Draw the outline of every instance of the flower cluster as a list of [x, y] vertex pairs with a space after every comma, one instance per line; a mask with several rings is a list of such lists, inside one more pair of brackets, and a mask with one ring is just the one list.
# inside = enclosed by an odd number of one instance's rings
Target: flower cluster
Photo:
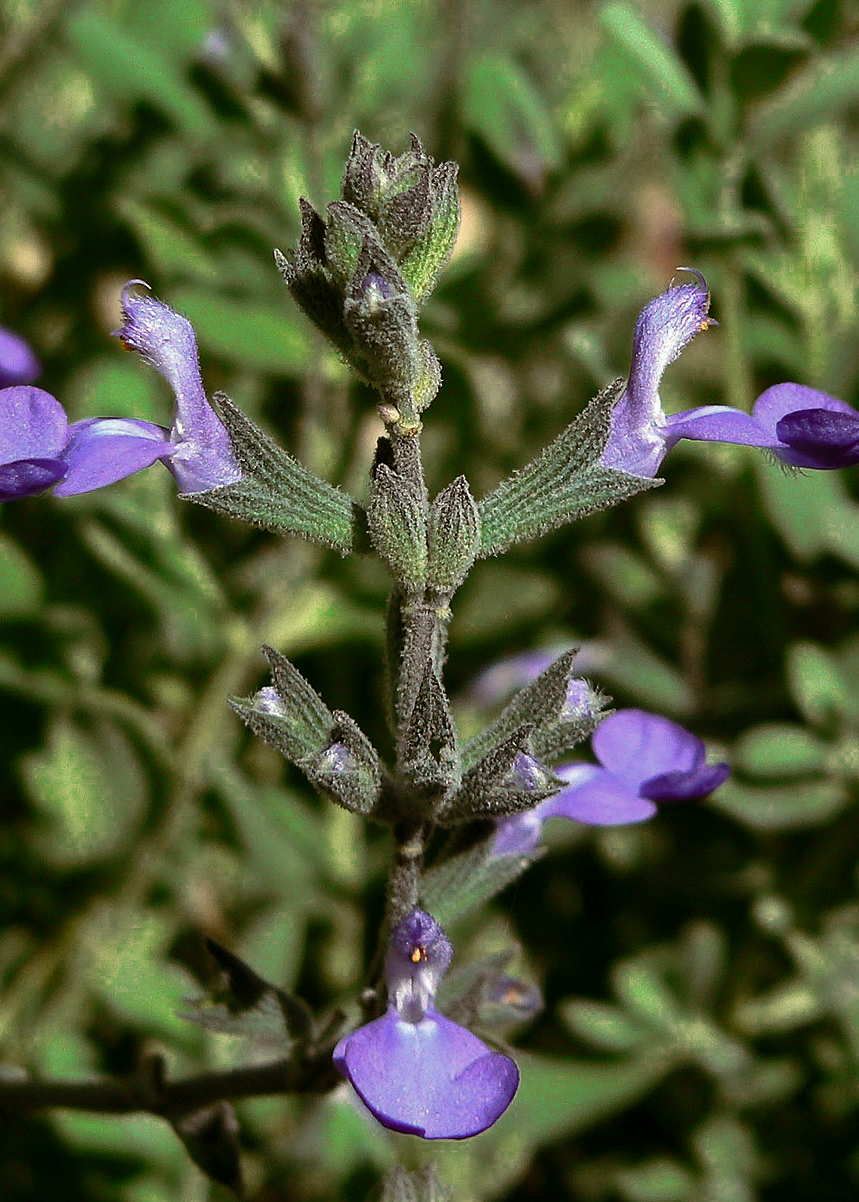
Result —
[[722, 785], [730, 771], [726, 763], [707, 764], [705, 745], [699, 738], [667, 718], [638, 709], [623, 709], [606, 718], [592, 736], [592, 746], [598, 765], [575, 763], [560, 767], [557, 772], [568, 786], [526, 813], [501, 820], [496, 830], [493, 847], [494, 855], [522, 855], [537, 847], [545, 820], [560, 817], [588, 825], [609, 826], [641, 822], [654, 816], [660, 803], [686, 801], [704, 797]]
[[387, 1128], [429, 1139], [465, 1139], [490, 1127], [508, 1107], [518, 1087], [519, 1075], [514, 1061], [502, 1053], [491, 1051], [478, 1037], [435, 1010], [434, 1001], [440, 980], [449, 966], [452, 947], [436, 921], [424, 910], [414, 909], [394, 928], [384, 968], [389, 1002], [386, 1014], [339, 1041], [334, 1051], [334, 1062], [375, 1117]]
[[208, 401], [201, 381], [195, 334], [189, 321], [153, 297], [135, 294], [133, 280], [122, 292], [123, 324], [118, 333], [123, 343], [141, 354], [171, 385], [175, 398], [174, 419], [171, 429], [137, 418], [90, 418], [70, 424], [59, 401], [44, 390], [22, 384], [0, 390], [0, 501], [19, 499], [53, 487], [57, 496], [71, 496], [100, 488], [161, 461], [170, 469], [183, 493], [201, 493], [237, 481], [241, 475], [226, 429]]

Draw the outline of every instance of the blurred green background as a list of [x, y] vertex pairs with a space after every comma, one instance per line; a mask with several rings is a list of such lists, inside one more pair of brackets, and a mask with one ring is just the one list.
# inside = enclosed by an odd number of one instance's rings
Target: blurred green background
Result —
[[[274, 268], [271, 248], [295, 244], [299, 196], [321, 206], [336, 195], [353, 127], [400, 153], [413, 129], [433, 156], [460, 161], [464, 220], [455, 254], [422, 323], [442, 360], [446, 381], [424, 424], [428, 480], [434, 491], [464, 471], [478, 496], [541, 449], [610, 378], [627, 372], [634, 316], [683, 263], [706, 273], [719, 326], [694, 341], [663, 382], [666, 409], [721, 402], [748, 408], [764, 386], [791, 378], [859, 403], [859, 8], [850, 0], [612, 0], [328, 0], [241, 5], [202, 0], [3, 0], [0, 51], [0, 321], [29, 338], [70, 417], [126, 415], [167, 422], [171, 401], [164, 382], [112, 340], [122, 283], [139, 276], [196, 323], [207, 389], [222, 389], [309, 466], [361, 496], [378, 426], [373, 403], [295, 309]], [[583, 671], [621, 704], [655, 709], [689, 725], [736, 769], [715, 800], [625, 830], [551, 830], [552, 853], [486, 912], [451, 929], [458, 957], [514, 939], [546, 995], [546, 1012], [518, 1036], [524, 1085], [498, 1126], [466, 1144], [431, 1147], [372, 1127], [339, 1095], [320, 1103], [272, 1098], [239, 1106], [249, 1198], [362, 1202], [389, 1165], [435, 1159], [457, 1202], [569, 1198], [586, 1202], [849, 1202], [859, 1192], [859, 633], [859, 506], [855, 471], [791, 477], [750, 449], [682, 444], [665, 463], [665, 487], [476, 569], [455, 600], [447, 678], [469, 733], [495, 711], [472, 686], [481, 670], [515, 652], [583, 644]], [[276, 539], [175, 501], [174, 481], [159, 466], [101, 493], [4, 505], [0, 519], [0, 1062], [57, 1078], [126, 1073], [154, 1046], [179, 1074], [266, 1054], [181, 1021], [182, 1000], [212, 980], [200, 935], [215, 936], [271, 978], [325, 1007], [354, 993], [379, 925], [388, 842], [321, 801], [226, 709], [225, 697], [263, 684], [263, 640], [291, 657], [332, 706], [349, 710], [383, 747], [381, 636], [386, 579], [378, 566]], [[171, 1131], [154, 1119], [55, 1114], [0, 1122], [0, 1192], [5, 1202], [201, 1202], [228, 1196], [193, 1168]]]

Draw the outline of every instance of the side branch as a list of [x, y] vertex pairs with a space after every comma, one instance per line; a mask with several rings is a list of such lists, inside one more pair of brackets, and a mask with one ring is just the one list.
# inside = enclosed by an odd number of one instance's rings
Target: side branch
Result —
[[159, 1057], [148, 1060], [136, 1077], [123, 1081], [62, 1082], [58, 1081], [12, 1081], [0, 1079], [0, 1112], [15, 1113], [52, 1108], [60, 1108], [111, 1114], [147, 1113], [171, 1120], [220, 1101], [289, 1093], [324, 1093], [330, 1091], [342, 1080], [332, 1064], [332, 1047], [327, 1047], [299, 1056], [283, 1058], [268, 1063], [202, 1074], [170, 1081], [164, 1076], [164, 1061]]

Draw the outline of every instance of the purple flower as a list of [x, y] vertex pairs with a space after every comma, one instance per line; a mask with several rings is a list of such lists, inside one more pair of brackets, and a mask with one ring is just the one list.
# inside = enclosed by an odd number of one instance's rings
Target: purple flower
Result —
[[21, 336], [10, 330], [0, 327], [0, 388], [15, 385], [31, 384], [40, 375], [40, 365], [30, 346]]
[[58, 496], [69, 496], [105, 486], [162, 460], [173, 474], [184, 493], [204, 492], [237, 481], [241, 475], [226, 429], [208, 402], [201, 380], [195, 334], [189, 321], [153, 297], [134, 294], [131, 287], [143, 281], [131, 281], [122, 291], [124, 322], [118, 334], [125, 345], [141, 354], [171, 385], [175, 396], [174, 420], [171, 430], [140, 419], [112, 418], [88, 419], [72, 424], [64, 454], [69, 473], [56, 490]]
[[729, 406], [702, 406], [666, 417], [657, 391], [664, 371], [698, 332], [716, 323], [708, 316], [710, 297], [703, 275], [693, 269], [681, 268], [692, 272], [696, 281], [671, 287], [646, 305], [636, 322], [629, 380], [613, 411], [610, 435], [599, 462], [603, 465], [641, 476], [654, 477], [668, 451], [681, 439], [749, 445], [765, 449], [789, 465], [819, 469], [838, 468], [859, 461], [859, 415], [843, 401], [797, 384], [783, 383], [766, 390], [756, 401], [751, 415]]
[[61, 456], [67, 439], [68, 424], [65, 412], [59, 402], [47, 392], [28, 384], [0, 389], [0, 502], [18, 499], [39, 493], [64, 478], [68, 467]]
[[623, 709], [605, 719], [592, 736], [592, 747], [599, 765], [571, 764], [557, 768], [557, 774], [568, 782], [568, 788], [526, 813], [499, 822], [493, 849], [495, 855], [526, 854], [538, 845], [543, 822], [551, 817], [564, 817], [587, 825], [610, 826], [641, 822], [654, 816], [658, 803], [685, 801], [701, 798], [719, 787], [730, 773], [726, 763], [707, 764], [704, 741], [667, 718], [637, 709]]
[[416, 908], [399, 923], [392, 935], [385, 967], [389, 1004], [386, 1014], [342, 1039], [334, 1049], [334, 1064], [348, 1079], [374, 1116], [387, 1128], [429, 1139], [465, 1139], [492, 1126], [509, 1105], [519, 1084], [518, 1068], [508, 1056], [492, 1051], [468, 1030], [440, 1014], [433, 1006], [438, 984], [451, 962], [451, 944], [430, 914]]

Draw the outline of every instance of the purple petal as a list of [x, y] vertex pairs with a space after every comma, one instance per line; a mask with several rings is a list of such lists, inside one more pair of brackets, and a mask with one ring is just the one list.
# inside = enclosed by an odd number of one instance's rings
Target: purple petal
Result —
[[777, 447], [779, 441], [774, 431], [770, 432], [750, 415], [732, 407], [722, 406], [705, 406], [688, 410], [671, 416], [666, 419], [664, 430], [667, 446], [672, 447], [680, 438], [699, 441], [710, 441], [764, 447]]
[[40, 364], [28, 343], [20, 335], [0, 326], [0, 387], [29, 384], [40, 375]]
[[63, 457], [68, 466], [68, 475], [55, 491], [57, 496], [71, 496], [98, 489], [152, 465], [157, 459], [171, 456], [175, 449], [166, 430], [149, 422], [133, 419], [87, 419], [73, 424], [69, 432], [70, 436]]
[[640, 796], [637, 791], [605, 769], [590, 765], [568, 765], [557, 769], [558, 775], [569, 781], [569, 787], [542, 804], [540, 810], [543, 818], [562, 817], [587, 825], [602, 826], [622, 825], [647, 820], [655, 815], [656, 807], [653, 802]]
[[25, 459], [55, 459], [59, 457], [67, 438], [68, 422], [62, 406], [52, 395], [39, 388], [23, 385], [0, 390], [0, 463], [10, 463]]
[[794, 382], [785, 382], [766, 389], [758, 398], [753, 407], [752, 414], [756, 421], [774, 437], [773, 453], [781, 460], [793, 466], [821, 469], [846, 466], [855, 461], [850, 459], [846, 462], [832, 462], [833, 454], [818, 446], [810, 446], [807, 452], [796, 446], [786, 444], [779, 436], [780, 426], [785, 432], [790, 433], [790, 426], [781, 427], [782, 419], [808, 410], [822, 410], [856, 417], [856, 411], [841, 399]]
[[493, 1124], [508, 1107], [518, 1087], [519, 1071], [510, 1057], [492, 1051], [469, 1031], [432, 1010], [417, 1024], [401, 1021], [393, 1008], [386, 1015], [341, 1040], [334, 1051], [334, 1064], [349, 1080], [375, 1117], [387, 1128], [432, 1139], [464, 1139], [481, 1132]]
[[543, 806], [547, 803], [542, 803], [531, 810], [498, 820], [491, 855], [498, 857], [509, 855], [524, 855], [534, 850], [539, 844], [544, 819]]
[[646, 305], [637, 319], [634, 335], [632, 360], [627, 386], [613, 411], [610, 437], [599, 462], [603, 465], [646, 477], [655, 475], [668, 448], [663, 431], [665, 419], [658, 392], [663, 372], [697, 333], [715, 323], [708, 316], [710, 297], [703, 276], [696, 272], [696, 282], [672, 287]]
[[389, 996], [399, 1015], [412, 1023], [420, 1022], [431, 1006], [440, 980], [449, 966], [452, 955], [452, 946], [440, 926], [426, 911], [415, 908], [398, 923], [392, 934], [385, 963], [385, 977]]
[[555, 653], [543, 650], [532, 650], [506, 658], [491, 666], [475, 678], [469, 689], [470, 695], [479, 703], [488, 705], [505, 698], [530, 683], [554, 662], [557, 657]]
[[673, 771], [656, 776], [643, 782], [640, 788], [641, 795], [655, 802], [687, 801], [706, 796], [720, 786], [729, 774], [729, 766], [725, 763], [718, 763], [687, 771]]
[[778, 422], [789, 414], [802, 410], [821, 409], [855, 415], [856, 411], [848, 404], [842, 400], [817, 390], [792, 382], [785, 382], [768, 388], [759, 396], [752, 409], [752, 415], [758, 423], [776, 437], [776, 427]]
[[814, 466], [824, 469], [833, 469], [851, 466], [859, 461], [859, 415], [854, 411], [847, 413], [822, 409], [798, 410], [777, 421], [776, 429], [779, 439], [793, 450], [813, 461], [805, 466]]
[[122, 298], [124, 321], [118, 333], [124, 344], [140, 353], [171, 385], [176, 401], [172, 437], [177, 446], [168, 464], [182, 491], [189, 493], [206, 491], [237, 481], [241, 475], [227, 431], [207, 399], [201, 379], [195, 334], [190, 321], [153, 297], [136, 295], [131, 287], [143, 281], [132, 281], [123, 289]]
[[67, 466], [62, 460], [33, 458], [0, 465], [0, 502], [15, 500], [40, 493], [63, 478], [67, 470]]
[[593, 752], [602, 765], [637, 793], [643, 780], [677, 771], [686, 772], [702, 767], [706, 754], [703, 742], [694, 735], [667, 718], [637, 709], [623, 709], [608, 717], [597, 729], [592, 738]]

